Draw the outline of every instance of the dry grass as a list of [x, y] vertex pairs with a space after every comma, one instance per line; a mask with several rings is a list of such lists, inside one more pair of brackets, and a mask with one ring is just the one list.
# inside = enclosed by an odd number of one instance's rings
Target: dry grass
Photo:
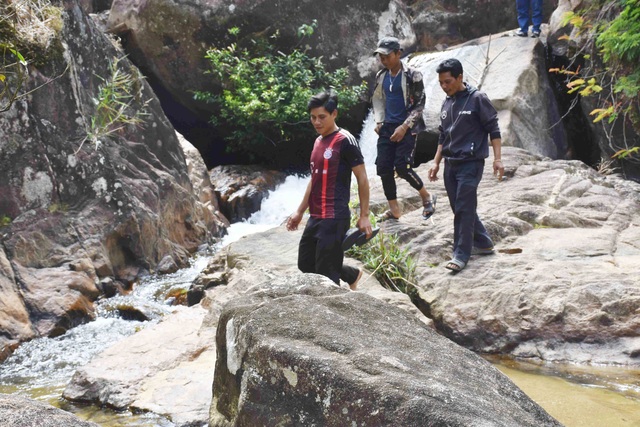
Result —
[[615, 173], [618, 168], [613, 166], [614, 162], [614, 160], [605, 158], [601, 158], [600, 162], [597, 164], [596, 168], [597, 172], [603, 175], [611, 175], [611, 174]]
[[15, 46], [26, 46], [41, 51], [47, 51], [57, 37], [63, 27], [62, 11], [59, 7], [53, 6], [49, 0], [3, 0], [4, 4], [0, 6], [0, 13], [2, 16], [2, 26], [11, 28], [12, 38], [15, 40], [3, 40], [4, 43], [8, 42]]

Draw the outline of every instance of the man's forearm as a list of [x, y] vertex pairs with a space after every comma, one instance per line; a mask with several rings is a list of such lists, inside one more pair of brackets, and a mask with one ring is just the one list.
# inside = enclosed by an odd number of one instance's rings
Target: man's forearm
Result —
[[493, 149], [494, 157], [494, 161], [500, 160], [502, 159], [501, 150], [501, 140], [500, 138], [496, 138], [491, 140], [491, 144]]

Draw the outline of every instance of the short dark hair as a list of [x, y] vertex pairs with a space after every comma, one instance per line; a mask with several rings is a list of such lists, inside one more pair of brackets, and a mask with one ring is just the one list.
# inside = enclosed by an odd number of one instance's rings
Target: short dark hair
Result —
[[454, 58], [450, 58], [441, 62], [436, 69], [436, 73], [440, 74], [441, 73], [450, 72], [453, 77], [456, 78], [462, 74], [463, 74], [463, 69], [462, 65], [459, 60]]
[[323, 107], [330, 113], [336, 110], [338, 106], [338, 98], [336, 93], [332, 90], [327, 90], [329, 91], [324, 91], [312, 96], [308, 103], [307, 107], [309, 113], [313, 108]]

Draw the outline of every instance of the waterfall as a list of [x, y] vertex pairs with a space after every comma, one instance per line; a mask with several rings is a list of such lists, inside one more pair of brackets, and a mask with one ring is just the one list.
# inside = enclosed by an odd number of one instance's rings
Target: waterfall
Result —
[[[264, 231], [281, 225], [298, 207], [304, 194], [309, 181], [309, 176], [302, 177], [293, 175], [287, 177], [285, 181], [263, 199], [260, 210], [254, 213], [246, 220], [232, 224], [228, 229], [228, 233], [222, 241], [221, 245], [225, 246], [247, 235]], [[363, 129], [359, 138], [360, 146], [364, 159], [369, 179], [375, 176], [375, 164], [377, 135], [374, 130], [375, 126], [372, 112], [369, 113], [363, 123]]]
[[361, 150], [364, 157], [367, 174], [370, 180], [375, 176], [375, 161], [377, 154], [377, 147], [376, 147], [378, 135], [375, 131], [375, 123], [372, 111], [370, 109], [369, 113], [365, 119], [363, 124], [363, 128], [360, 135], [359, 140]]

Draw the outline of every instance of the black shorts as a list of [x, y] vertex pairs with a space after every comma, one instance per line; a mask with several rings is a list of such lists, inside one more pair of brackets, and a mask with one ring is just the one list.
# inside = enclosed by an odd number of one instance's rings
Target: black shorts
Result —
[[308, 220], [299, 244], [298, 266], [301, 271], [307, 273], [315, 273], [323, 275], [331, 279], [334, 283], [339, 284], [340, 275], [344, 257], [344, 253], [342, 247], [342, 243], [345, 235], [350, 226], [350, 218], [340, 219], [320, 219], [312, 217]]

